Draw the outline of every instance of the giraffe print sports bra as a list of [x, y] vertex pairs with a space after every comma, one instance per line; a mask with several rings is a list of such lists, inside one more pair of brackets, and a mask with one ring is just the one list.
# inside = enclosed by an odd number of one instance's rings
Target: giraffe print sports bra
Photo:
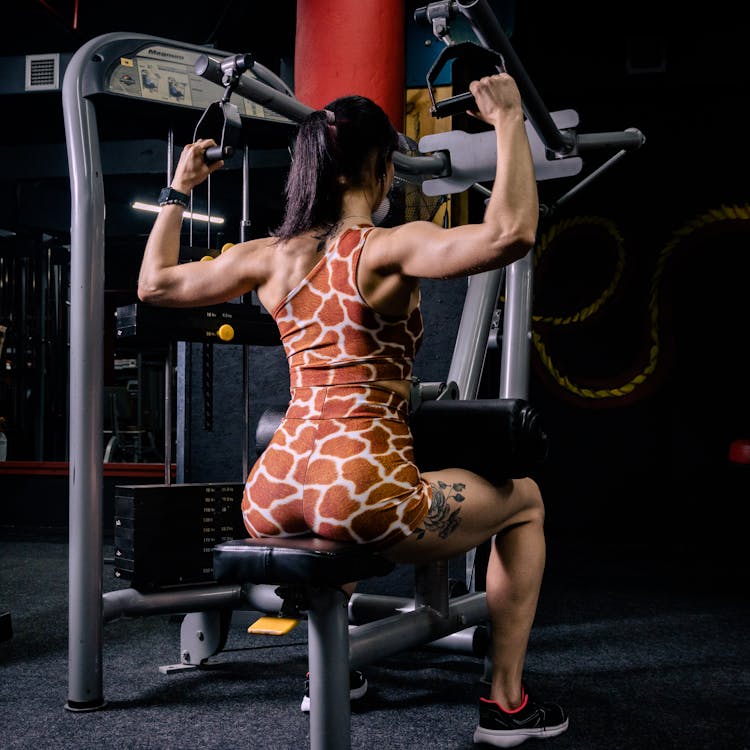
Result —
[[423, 321], [419, 305], [406, 317], [383, 316], [367, 305], [356, 286], [356, 268], [371, 226], [357, 226], [344, 231], [307, 275], [285, 298], [272, 313], [278, 327], [289, 365], [290, 388], [374, 382], [374, 381], [411, 379], [414, 359], [423, 338]]

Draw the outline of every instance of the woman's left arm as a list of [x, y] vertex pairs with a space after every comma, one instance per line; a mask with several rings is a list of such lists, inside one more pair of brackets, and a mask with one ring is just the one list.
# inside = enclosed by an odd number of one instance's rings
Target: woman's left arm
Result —
[[[232, 299], [249, 290], [251, 283], [241, 270], [242, 260], [247, 255], [237, 246], [232, 248], [233, 253], [225, 253], [210, 262], [179, 263], [180, 243], [184, 207], [178, 204], [168, 204], [161, 207], [148, 238], [138, 277], [138, 296], [141, 301], [163, 306], [180, 307], [209, 305]], [[174, 189], [187, 195], [210, 174], [223, 166], [223, 160], [209, 165], [204, 160], [205, 149], [217, 144], [212, 140], [206, 139], [184, 146], [171, 185]]]

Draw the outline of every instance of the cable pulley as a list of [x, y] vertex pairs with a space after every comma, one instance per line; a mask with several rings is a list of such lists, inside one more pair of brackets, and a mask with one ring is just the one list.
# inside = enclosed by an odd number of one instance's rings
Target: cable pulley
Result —
[[196, 125], [193, 140], [208, 138], [217, 141], [218, 145], [207, 149], [204, 158], [208, 165], [220, 160], [228, 161], [234, 155], [236, 146], [239, 144], [242, 131], [242, 124], [238, 108], [230, 99], [238, 84], [242, 74], [253, 66], [254, 62], [252, 55], [248, 53], [241, 53], [224, 58], [221, 62], [222, 78], [224, 93], [221, 100], [213, 103], [208, 106]]

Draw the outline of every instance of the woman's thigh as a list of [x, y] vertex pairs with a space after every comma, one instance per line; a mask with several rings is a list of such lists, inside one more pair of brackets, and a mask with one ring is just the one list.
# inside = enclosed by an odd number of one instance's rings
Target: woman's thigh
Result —
[[433, 497], [429, 512], [419, 527], [407, 538], [383, 551], [384, 556], [398, 562], [423, 562], [451, 558], [478, 546], [506, 527], [541, 517], [543, 506], [538, 486], [531, 478], [509, 480], [502, 485], [496, 486], [474, 473], [461, 469], [446, 469], [438, 471], [426, 472], [421, 476], [431, 484]]

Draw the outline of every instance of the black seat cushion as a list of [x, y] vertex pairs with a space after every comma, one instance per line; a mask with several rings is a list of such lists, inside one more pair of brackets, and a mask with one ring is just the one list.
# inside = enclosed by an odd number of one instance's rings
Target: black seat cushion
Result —
[[339, 585], [389, 573], [394, 569], [395, 564], [383, 557], [370, 545], [334, 541], [313, 536], [296, 537], [250, 538], [223, 542], [214, 547], [214, 577], [221, 583], [318, 584]]

